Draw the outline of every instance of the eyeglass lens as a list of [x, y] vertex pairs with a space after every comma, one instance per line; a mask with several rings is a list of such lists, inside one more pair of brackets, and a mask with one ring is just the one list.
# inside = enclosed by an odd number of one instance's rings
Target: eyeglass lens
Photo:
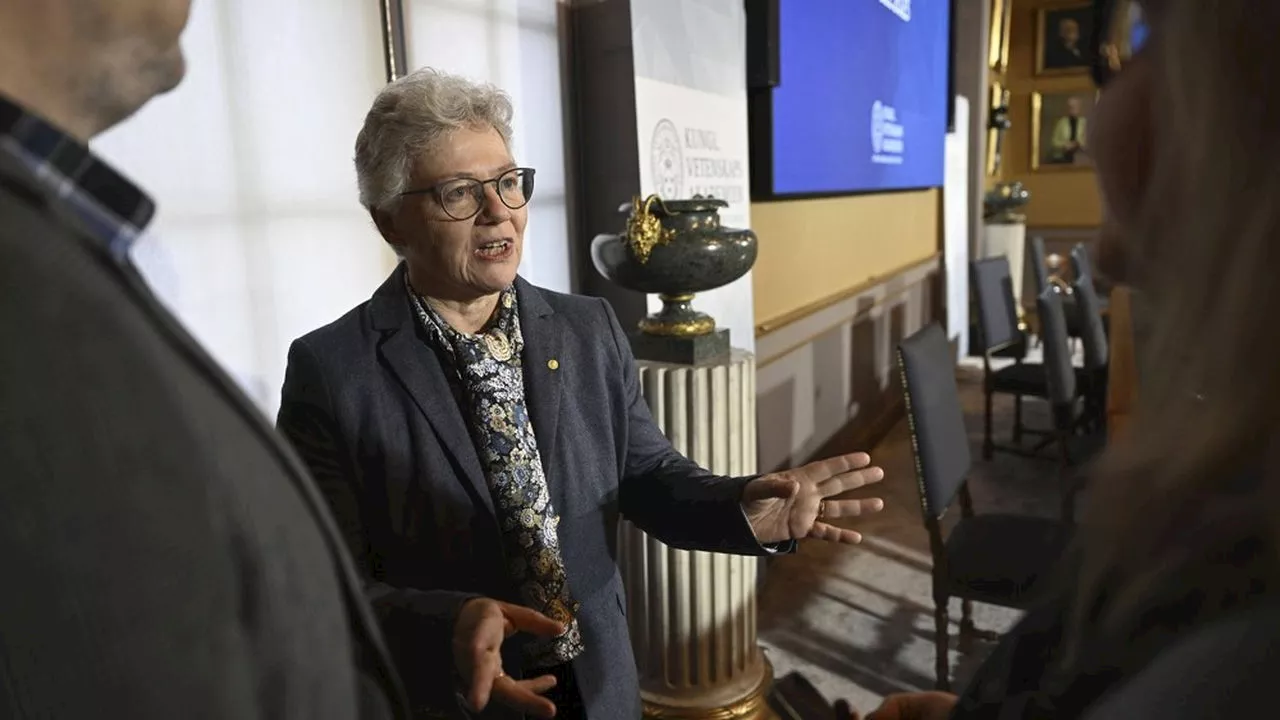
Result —
[[485, 202], [485, 185], [493, 184], [498, 197], [506, 207], [514, 210], [525, 206], [531, 197], [534, 186], [534, 170], [525, 168], [516, 168], [504, 173], [497, 178], [485, 181], [469, 178], [463, 178], [447, 182], [439, 187], [439, 198], [443, 209], [452, 218], [461, 220], [469, 218], [479, 213]]

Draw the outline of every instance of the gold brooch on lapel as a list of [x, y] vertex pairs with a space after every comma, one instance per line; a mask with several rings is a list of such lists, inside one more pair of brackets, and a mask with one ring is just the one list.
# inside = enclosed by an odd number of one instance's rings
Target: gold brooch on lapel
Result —
[[549, 370], [554, 371], [558, 370], [560, 365], [557, 359], [553, 358], [547, 361], [547, 366]]

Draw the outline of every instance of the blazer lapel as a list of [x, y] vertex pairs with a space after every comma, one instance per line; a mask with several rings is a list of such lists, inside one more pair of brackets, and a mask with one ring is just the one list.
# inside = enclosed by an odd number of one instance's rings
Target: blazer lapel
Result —
[[522, 361], [527, 407], [533, 426], [545, 475], [550, 479], [558, 426], [562, 384], [561, 375], [564, 370], [560, 353], [563, 336], [562, 321], [547, 303], [538, 289], [518, 277], [517, 286], [520, 319], [524, 345]]
[[374, 295], [373, 312], [376, 327], [389, 333], [379, 348], [388, 365], [431, 425], [446, 452], [452, 456], [479, 501], [492, 515], [495, 511], [492, 497], [474, 443], [458, 405], [450, 391], [446, 372], [435, 352], [423, 342], [418, 333], [418, 322], [413, 315], [404, 291], [403, 264]]

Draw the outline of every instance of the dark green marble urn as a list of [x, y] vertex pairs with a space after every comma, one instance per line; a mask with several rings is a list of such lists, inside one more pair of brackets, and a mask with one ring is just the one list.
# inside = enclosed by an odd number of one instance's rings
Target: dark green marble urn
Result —
[[730, 354], [729, 330], [717, 327], [714, 318], [691, 307], [694, 294], [725, 286], [749, 272], [757, 257], [757, 237], [748, 229], [725, 228], [720, 224], [719, 210], [728, 206], [724, 200], [699, 196], [684, 200], [665, 201], [654, 194], [642, 200], [639, 196], [619, 210], [628, 215], [623, 233], [598, 235], [590, 246], [594, 265], [603, 276], [625, 288], [640, 292], [658, 294], [664, 305], [661, 310], [643, 319], [631, 340], [636, 357], [656, 361], [695, 364], [722, 360]]

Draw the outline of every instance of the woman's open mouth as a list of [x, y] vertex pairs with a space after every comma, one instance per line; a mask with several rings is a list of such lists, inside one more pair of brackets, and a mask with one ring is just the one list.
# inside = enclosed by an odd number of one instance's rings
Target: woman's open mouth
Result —
[[514, 253], [514, 242], [506, 239], [488, 242], [479, 246], [475, 251], [476, 256], [482, 260], [491, 261], [500, 261], [508, 258]]

